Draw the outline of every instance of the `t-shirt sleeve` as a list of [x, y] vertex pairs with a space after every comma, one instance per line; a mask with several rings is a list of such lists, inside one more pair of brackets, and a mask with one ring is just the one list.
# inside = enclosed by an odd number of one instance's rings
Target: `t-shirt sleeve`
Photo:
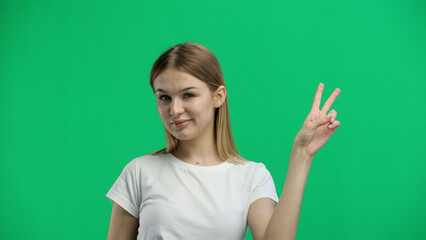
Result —
[[123, 170], [106, 195], [109, 199], [114, 201], [131, 214], [135, 217], [139, 219], [139, 208], [141, 200], [140, 183], [140, 178], [137, 174], [137, 161], [134, 159], [125, 166]]
[[274, 200], [276, 202], [278, 202], [278, 197], [276, 191], [275, 185], [272, 177], [270, 173], [267, 169], [263, 163], [258, 163], [258, 167], [256, 172], [255, 175], [253, 183], [253, 188], [250, 200], [250, 204], [254, 202], [256, 200], [262, 198], [270, 198]]

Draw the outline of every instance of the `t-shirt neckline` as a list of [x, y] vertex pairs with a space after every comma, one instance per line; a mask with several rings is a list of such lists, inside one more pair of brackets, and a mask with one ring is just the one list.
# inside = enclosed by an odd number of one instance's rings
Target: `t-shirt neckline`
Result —
[[171, 159], [173, 163], [177, 164], [177, 165], [186, 169], [198, 170], [205, 171], [218, 170], [223, 169], [229, 166], [230, 163], [226, 161], [225, 161], [222, 163], [216, 165], [208, 166], [201, 166], [188, 163], [181, 160], [176, 157], [172, 154], [170, 153], [165, 154]]

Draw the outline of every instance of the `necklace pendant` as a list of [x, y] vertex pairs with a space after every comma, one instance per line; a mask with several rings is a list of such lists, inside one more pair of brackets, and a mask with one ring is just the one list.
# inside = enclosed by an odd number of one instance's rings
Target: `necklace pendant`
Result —
[[197, 164], [200, 164], [200, 161], [196, 161]]

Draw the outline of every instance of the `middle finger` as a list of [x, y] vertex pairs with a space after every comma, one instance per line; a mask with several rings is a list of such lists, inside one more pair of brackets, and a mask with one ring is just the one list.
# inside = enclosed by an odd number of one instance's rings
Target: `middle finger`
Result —
[[340, 93], [342, 91], [338, 88], [336, 88], [328, 99], [324, 104], [321, 110], [324, 114], [327, 113], [337, 97]]

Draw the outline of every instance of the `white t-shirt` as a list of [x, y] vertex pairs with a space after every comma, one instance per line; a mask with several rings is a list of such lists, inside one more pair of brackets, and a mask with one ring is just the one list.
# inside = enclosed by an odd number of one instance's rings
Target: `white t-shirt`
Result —
[[226, 239], [237, 240], [244, 239], [247, 232], [247, 219], [248, 209], [251, 203], [260, 198], [271, 198], [278, 203], [278, 198], [272, 177], [264, 164], [250, 161], [242, 165], [237, 165], [227, 162], [212, 166], [200, 166], [187, 163], [170, 154], [146, 155], [135, 158], [126, 165], [120, 175], [106, 195], [109, 199], [114, 201], [134, 216], [139, 219], [138, 240], [144, 239], [189, 239], [193, 240], [202, 239]]

